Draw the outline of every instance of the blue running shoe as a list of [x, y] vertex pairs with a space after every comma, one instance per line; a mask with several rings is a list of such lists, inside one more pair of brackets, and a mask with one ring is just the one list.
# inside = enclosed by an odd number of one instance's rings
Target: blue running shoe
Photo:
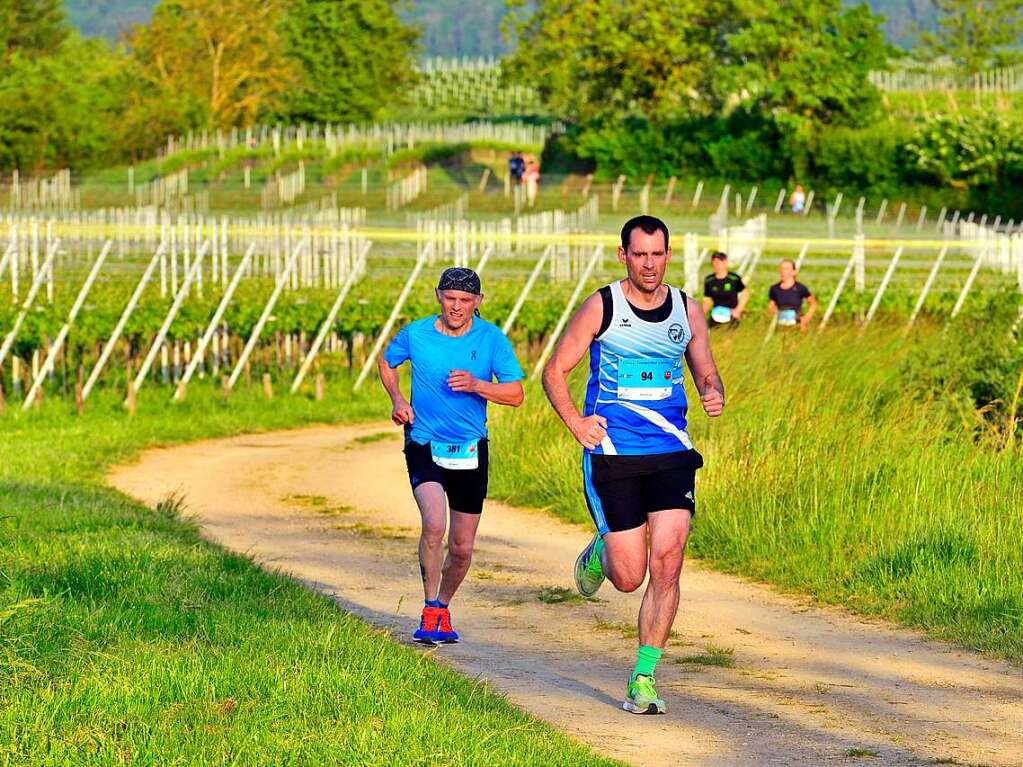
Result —
[[441, 608], [432, 606], [424, 606], [421, 617], [420, 627], [413, 633], [413, 641], [428, 645], [434, 645], [442, 641], [439, 633]]
[[452, 628], [450, 612], [446, 606], [439, 608], [439, 623], [436, 632], [437, 641], [444, 643], [457, 643], [459, 640], [459, 634]]

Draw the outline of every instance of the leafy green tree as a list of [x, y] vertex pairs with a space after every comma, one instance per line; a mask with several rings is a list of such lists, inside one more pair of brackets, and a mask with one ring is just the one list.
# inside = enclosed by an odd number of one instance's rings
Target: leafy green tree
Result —
[[25, 55], [37, 55], [51, 53], [64, 40], [69, 31], [65, 22], [63, 4], [61, 0], [0, 0], [0, 38], [3, 42], [4, 50], [4, 62], [9, 64], [14, 53], [18, 51]]
[[0, 166], [5, 170], [16, 168], [30, 172], [67, 167], [95, 166], [117, 161], [122, 157], [117, 128], [125, 110], [125, 95], [132, 87], [126, 57], [111, 49], [105, 41], [83, 41], [75, 33], [62, 42], [50, 57], [32, 57], [16, 52], [0, 77]]
[[993, 64], [1004, 65], [1021, 59], [1018, 47], [1023, 36], [1023, 0], [931, 0], [939, 14], [937, 30], [921, 36], [921, 52], [925, 58], [948, 57], [967, 74], [971, 75]]
[[889, 50], [880, 27], [882, 19], [872, 14], [864, 4], [843, 9], [840, 0], [804, 0], [796, 4], [783, 0], [737, 0], [736, 14], [742, 21], [736, 30], [725, 36], [722, 75], [716, 82], [721, 102], [747, 102], [767, 114], [805, 119], [817, 123], [859, 124], [874, 116], [879, 102], [879, 94], [867, 79], [870, 70], [885, 68]]
[[285, 110], [290, 119], [325, 122], [348, 122], [372, 119], [415, 80], [413, 57], [416, 53], [416, 31], [403, 23], [396, 12], [394, 0], [291, 0], [283, 24], [287, 53], [302, 69], [302, 83], [288, 99]]
[[573, 0], [539, 0], [532, 15], [515, 23], [520, 46], [504, 66], [510, 77], [534, 86], [555, 113], [582, 123], [599, 118], [641, 115], [657, 121], [681, 113], [706, 111], [712, 106], [707, 97], [723, 25], [730, 17], [728, 0], [593, 0], [584, 3]]
[[205, 106], [211, 127], [247, 126], [274, 109], [296, 83], [296, 67], [286, 56], [280, 28], [285, 6], [284, 0], [161, 0], [149, 24], [135, 28], [130, 37], [130, 42], [141, 72], [147, 81], [171, 98], [184, 94]]

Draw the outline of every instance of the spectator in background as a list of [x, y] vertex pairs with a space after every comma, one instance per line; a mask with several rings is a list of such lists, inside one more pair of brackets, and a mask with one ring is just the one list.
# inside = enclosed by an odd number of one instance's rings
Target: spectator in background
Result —
[[749, 291], [738, 274], [729, 270], [728, 256], [719, 250], [711, 256], [712, 273], [705, 278], [703, 303], [704, 312], [709, 314], [709, 327], [737, 326], [749, 298]]
[[790, 198], [790, 203], [792, 214], [799, 214], [803, 213], [805, 206], [806, 196], [801, 185], [797, 184]]
[[508, 161], [510, 177], [513, 183], [520, 184], [526, 167], [525, 161], [521, 152], [516, 151], [511, 154]]
[[[780, 265], [780, 281], [769, 288], [769, 312], [777, 315], [777, 324], [781, 326], [794, 326], [798, 324], [804, 333], [808, 328], [809, 322], [816, 310], [817, 300], [805, 285], [797, 281], [797, 272], [795, 264], [791, 259], [784, 259]], [[805, 300], [810, 308], [803, 314], [803, 304]]]
[[528, 206], [531, 207], [535, 204], [538, 195], [540, 180], [540, 167], [538, 162], [534, 159], [530, 159], [523, 175], [523, 182], [526, 188], [526, 194]]

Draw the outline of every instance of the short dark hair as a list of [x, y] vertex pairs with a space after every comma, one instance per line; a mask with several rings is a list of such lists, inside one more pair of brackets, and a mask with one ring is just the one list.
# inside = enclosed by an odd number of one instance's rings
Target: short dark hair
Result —
[[728, 257], [727, 254], [721, 251], [715, 251], [711, 256], [711, 260], [727, 260]]
[[788, 263], [794, 270], [798, 269], [796, 263], [790, 258], [785, 258], [780, 261], [780, 264]]
[[641, 215], [629, 219], [624, 225], [621, 231], [621, 245], [624, 250], [628, 250], [632, 232], [637, 228], [641, 229], [645, 234], [651, 235], [658, 231], [663, 233], [665, 249], [667, 250], [669, 246], [669, 232], [667, 226], [661, 219], [647, 215]]

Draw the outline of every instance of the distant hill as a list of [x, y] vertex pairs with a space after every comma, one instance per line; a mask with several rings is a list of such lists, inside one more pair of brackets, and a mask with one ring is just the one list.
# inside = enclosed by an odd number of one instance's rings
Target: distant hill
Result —
[[103, 37], [115, 42], [131, 25], [148, 22], [158, 0], [65, 0], [68, 17], [72, 24], [80, 30], [84, 36]]
[[[421, 28], [423, 55], [448, 57], [459, 56], [498, 56], [509, 50], [501, 35], [500, 24], [507, 12], [506, 0], [413, 0], [404, 17]], [[130, 25], [148, 20], [157, 0], [65, 0], [70, 21], [87, 36], [100, 36], [115, 40]], [[886, 17], [885, 31], [889, 39], [897, 45], [911, 45], [920, 27], [930, 29], [934, 24], [935, 12], [930, 0], [868, 0], [874, 11]]]

